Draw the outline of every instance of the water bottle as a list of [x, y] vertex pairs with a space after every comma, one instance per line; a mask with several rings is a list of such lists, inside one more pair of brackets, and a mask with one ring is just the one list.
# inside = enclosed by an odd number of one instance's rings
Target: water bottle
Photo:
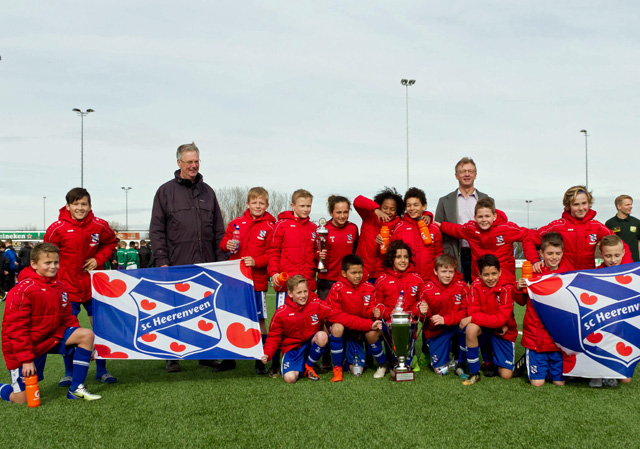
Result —
[[399, 296], [394, 310], [400, 312], [402, 312], [404, 309], [404, 292], [402, 289]]
[[354, 376], [359, 377], [361, 376], [363, 372], [363, 368], [359, 357], [358, 354], [355, 354], [354, 359], [353, 368], [352, 368]]
[[37, 374], [33, 375], [25, 378], [25, 387], [27, 398], [27, 402], [29, 407], [36, 407], [40, 406], [40, 397]]
[[234, 254], [238, 252], [240, 243], [240, 229], [238, 225], [234, 223], [234, 229], [232, 233], [232, 241], [236, 244], [236, 248], [231, 252]]
[[442, 365], [442, 366], [435, 368], [434, 371], [439, 375], [443, 375], [447, 374], [449, 369], [448, 365]]

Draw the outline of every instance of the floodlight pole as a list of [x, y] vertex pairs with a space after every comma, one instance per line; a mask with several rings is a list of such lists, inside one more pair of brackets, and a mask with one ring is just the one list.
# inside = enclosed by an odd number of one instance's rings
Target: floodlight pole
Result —
[[585, 167], [586, 181], [586, 185], [585, 185], [588, 191], [588, 141], [588, 137], [587, 130], [582, 130], [579, 132], [584, 133], [585, 141]]
[[126, 203], [126, 225], [125, 225], [127, 232], [128, 230], [128, 191], [132, 189], [131, 187], [120, 187], [125, 191]]
[[527, 205], [527, 228], [530, 228], [530, 223], [529, 216], [530, 218], [529, 209], [530, 203], [532, 203], [532, 200], [525, 200], [525, 201]]
[[43, 196], [43, 228], [46, 233], [47, 228], [46, 223], [46, 196]]
[[87, 109], [85, 112], [77, 108], [71, 110], [81, 117], [81, 165], [81, 187], [84, 188], [84, 184], [83, 167], [84, 169], [83, 160], [83, 156], [84, 152], [83, 147], [84, 140], [83, 129], [83, 125], [84, 117], [90, 113], [95, 112], [93, 109]]
[[407, 144], [406, 155], [407, 187], [407, 191], [410, 185], [409, 182], [409, 123], [408, 100], [408, 87], [415, 84], [416, 80], [401, 79], [401, 84], [405, 86], [406, 90], [406, 132]]

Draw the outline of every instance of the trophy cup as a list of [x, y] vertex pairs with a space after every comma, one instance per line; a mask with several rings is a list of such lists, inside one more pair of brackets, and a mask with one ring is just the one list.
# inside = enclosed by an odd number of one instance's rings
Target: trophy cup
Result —
[[[330, 232], [323, 226], [326, 224], [326, 220], [322, 217], [319, 221], [319, 226], [316, 230], [318, 251], [321, 252], [326, 248], [327, 237]], [[324, 264], [322, 259], [320, 259], [317, 266], [315, 270], [317, 272], [324, 273], [328, 271]]]
[[396, 382], [409, 381], [415, 380], [415, 375], [411, 367], [406, 365], [405, 362], [409, 354], [411, 342], [411, 312], [407, 312], [403, 311], [403, 295], [401, 294], [396, 307], [391, 314], [391, 327], [390, 331], [392, 340], [392, 349], [399, 363], [391, 370], [391, 380]]

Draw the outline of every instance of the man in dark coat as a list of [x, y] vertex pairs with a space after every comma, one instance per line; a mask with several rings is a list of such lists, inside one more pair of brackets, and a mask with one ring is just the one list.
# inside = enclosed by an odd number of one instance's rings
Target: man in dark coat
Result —
[[140, 262], [140, 268], [151, 268], [151, 252], [147, 246], [145, 240], [140, 240], [140, 247], [138, 251]]
[[[225, 233], [223, 218], [215, 193], [212, 188], [203, 181], [203, 177], [199, 172], [200, 161], [198, 147], [194, 143], [181, 145], [176, 152], [178, 169], [174, 174], [175, 178], [160, 186], [154, 198], [150, 228], [150, 239], [153, 247], [155, 267], [182, 265], [220, 261], [226, 260], [226, 254], [218, 247]], [[166, 371], [177, 372], [181, 370], [179, 363], [173, 359], [166, 362]]]

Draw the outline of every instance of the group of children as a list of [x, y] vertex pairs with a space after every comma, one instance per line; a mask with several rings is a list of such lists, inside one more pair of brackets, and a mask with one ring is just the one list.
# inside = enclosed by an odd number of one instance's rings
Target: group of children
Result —
[[[329, 347], [335, 382], [343, 380], [343, 368], [357, 375], [368, 356], [379, 364], [373, 378], [382, 378], [396, 361], [388, 325], [393, 310], [410, 311], [414, 319], [407, 364], [411, 366], [418, 328], [421, 323], [422, 347], [436, 373], [445, 374], [453, 368], [467, 386], [481, 380], [480, 352], [487, 366], [496, 365], [498, 376], [507, 379], [514, 375], [517, 328], [513, 310], [514, 302], [527, 307], [524, 320], [522, 344], [526, 349], [526, 364], [531, 385], [542, 386], [547, 379], [562, 386], [562, 355], [540, 321], [525, 292], [525, 279], [516, 280], [513, 242], [523, 242], [525, 254], [538, 275], [593, 268], [597, 242], [606, 267], [631, 261], [622, 241], [594, 218], [593, 198], [584, 186], [576, 186], [565, 192], [563, 217], [536, 231], [516, 226], [487, 198], [476, 201], [474, 220], [464, 224], [433, 222], [423, 190], [413, 187], [402, 197], [394, 189], [384, 188], [372, 200], [359, 195], [353, 203], [363, 222], [359, 234], [357, 226], [348, 221], [352, 203], [342, 195], [329, 197], [327, 237], [317, 234], [317, 225], [309, 220], [313, 197], [307, 190], [297, 190], [292, 194], [291, 210], [280, 213], [277, 221], [268, 211], [269, 193], [261, 187], [249, 189], [246, 213], [229, 223], [220, 247], [251, 269], [265, 353], [256, 363], [256, 373], [267, 374], [267, 362], [272, 359], [271, 376], [282, 375], [286, 383], [296, 382], [301, 376], [317, 381], [316, 365]], [[8, 296], [2, 328], [2, 347], [12, 384], [0, 384], [0, 398], [17, 403], [26, 401], [24, 378], [35, 373], [41, 380], [47, 353], [64, 354], [66, 374], [59, 385], [69, 386], [68, 398], [101, 399], [87, 390], [84, 383], [92, 353], [93, 331], [79, 327], [76, 316], [82, 304], [92, 317], [90, 271], [105, 264], [117, 242], [107, 223], [92, 214], [90, 194], [83, 188], [71, 189], [57, 221], [48, 228], [44, 243], [35, 246], [31, 254], [31, 267], [22, 271], [20, 284]], [[469, 287], [463, 280], [454, 257], [442, 253], [442, 233], [470, 242], [474, 280]], [[267, 332], [266, 293], [270, 282], [277, 293], [277, 308]], [[98, 360], [96, 379], [107, 384], [118, 381], [107, 372], [104, 360]], [[602, 385], [602, 379], [594, 379], [592, 386]], [[326, 269], [317, 269], [320, 259]]]

